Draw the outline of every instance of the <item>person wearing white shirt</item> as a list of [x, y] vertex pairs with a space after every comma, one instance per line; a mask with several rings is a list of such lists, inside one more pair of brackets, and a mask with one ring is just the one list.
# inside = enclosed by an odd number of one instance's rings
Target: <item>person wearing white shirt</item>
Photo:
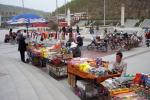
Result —
[[114, 70], [121, 73], [121, 77], [125, 76], [126, 74], [127, 67], [127, 63], [126, 63], [122, 60], [123, 56], [124, 55], [120, 52], [117, 52], [116, 55], [116, 60], [113, 64], [113, 70]]

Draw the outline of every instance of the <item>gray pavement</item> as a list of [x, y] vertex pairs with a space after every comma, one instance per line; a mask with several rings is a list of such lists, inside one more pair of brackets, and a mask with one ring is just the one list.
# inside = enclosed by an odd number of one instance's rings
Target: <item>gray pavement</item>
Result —
[[56, 80], [51, 77], [47, 74], [45, 73], [41, 70], [29, 64], [22, 63], [20, 59], [19, 53], [17, 50], [18, 45], [12, 45], [8, 43], [8, 44], [3, 43], [3, 35], [4, 37], [3, 33], [0, 37], [0, 100], [73, 100], [81, 100], [72, 92], [71, 88], [66, 87], [61, 84]]
[[[127, 70], [127, 74], [135, 74], [139, 72], [139, 73], [143, 73], [150, 74], [150, 66], [149, 68], [150, 64], [149, 60], [150, 58], [150, 48], [145, 47], [147, 46], [142, 46], [142, 47], [131, 49], [133, 50], [123, 52], [124, 57], [124, 61], [127, 62], [127, 66], [128, 66]], [[115, 61], [115, 54], [111, 54], [113, 55], [109, 55], [101, 58], [103, 58], [103, 59], [111, 62]]]

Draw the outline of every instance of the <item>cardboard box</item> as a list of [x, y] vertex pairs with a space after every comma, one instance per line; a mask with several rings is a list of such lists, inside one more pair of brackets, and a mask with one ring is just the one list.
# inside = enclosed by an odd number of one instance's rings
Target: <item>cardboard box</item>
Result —
[[63, 59], [72, 59], [73, 58], [73, 54], [63, 54]]

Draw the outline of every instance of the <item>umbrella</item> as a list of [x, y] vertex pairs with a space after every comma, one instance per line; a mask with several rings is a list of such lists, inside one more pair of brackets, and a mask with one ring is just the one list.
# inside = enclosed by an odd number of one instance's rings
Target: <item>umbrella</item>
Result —
[[8, 21], [7, 20], [7, 24], [15, 25], [18, 24], [25, 24], [27, 28], [27, 32], [28, 34], [28, 30], [29, 24], [34, 23], [40, 23], [38, 22], [42, 23], [47, 21], [43, 18], [35, 14], [25, 13], [24, 14], [20, 14], [13, 17]]
[[36, 23], [41, 22], [45, 22], [47, 21], [43, 18], [39, 16], [38, 15], [25, 13], [26, 14], [20, 14], [13, 17], [8, 21], [6, 22], [9, 24], [25, 24]]

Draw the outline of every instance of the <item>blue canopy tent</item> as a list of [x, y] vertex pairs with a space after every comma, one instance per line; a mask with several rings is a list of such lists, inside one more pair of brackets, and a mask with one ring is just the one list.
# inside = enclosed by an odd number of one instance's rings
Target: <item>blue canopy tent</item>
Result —
[[47, 22], [45, 19], [35, 14], [25, 13], [24, 14], [20, 14], [13, 17], [8, 21], [7, 20], [7, 24], [13, 25], [20, 24], [25, 24], [27, 28], [27, 32], [28, 32], [28, 28], [31, 23], [42, 23]]

